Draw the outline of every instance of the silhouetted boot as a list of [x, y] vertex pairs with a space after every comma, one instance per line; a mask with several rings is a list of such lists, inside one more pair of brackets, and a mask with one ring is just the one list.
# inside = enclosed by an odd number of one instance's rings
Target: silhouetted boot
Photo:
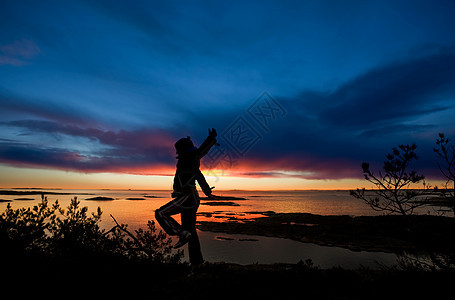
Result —
[[181, 232], [179, 240], [174, 246], [174, 247], [172, 248], [177, 249], [183, 246], [187, 243], [188, 243], [191, 237], [191, 233], [188, 231], [185, 230]]

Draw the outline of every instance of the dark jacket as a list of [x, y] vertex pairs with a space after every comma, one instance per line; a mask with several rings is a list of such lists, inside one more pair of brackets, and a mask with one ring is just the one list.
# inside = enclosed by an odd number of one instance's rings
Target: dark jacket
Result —
[[209, 135], [201, 145], [199, 148], [193, 147], [184, 152], [179, 154], [177, 158], [178, 159], [173, 186], [173, 196], [175, 197], [179, 195], [192, 193], [196, 187], [195, 184], [196, 179], [205, 195], [211, 195], [211, 189], [200, 170], [200, 159], [208, 153], [211, 148], [216, 142], [216, 137]]

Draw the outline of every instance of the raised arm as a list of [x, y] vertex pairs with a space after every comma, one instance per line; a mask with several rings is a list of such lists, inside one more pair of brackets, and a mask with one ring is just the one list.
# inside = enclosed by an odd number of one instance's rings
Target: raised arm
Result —
[[216, 137], [217, 135], [216, 131], [213, 127], [211, 131], [209, 128], [209, 134], [207, 138], [205, 140], [200, 146], [197, 151], [198, 151], [198, 157], [201, 158], [207, 154], [211, 148], [211, 147], [217, 143]]

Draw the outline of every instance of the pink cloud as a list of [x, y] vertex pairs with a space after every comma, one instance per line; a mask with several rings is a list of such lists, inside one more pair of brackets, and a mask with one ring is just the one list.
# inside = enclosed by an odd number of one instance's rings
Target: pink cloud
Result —
[[10, 44], [4, 45], [0, 45], [0, 65], [8, 65], [19, 66], [24, 65], [30, 63], [26, 60], [33, 58], [41, 52], [40, 48], [32, 40], [24, 39], [20, 39], [22, 40], [17, 40]]
[[16, 58], [5, 56], [0, 54], [0, 65], [8, 65], [19, 66], [26, 65], [27, 63], [27, 62]]

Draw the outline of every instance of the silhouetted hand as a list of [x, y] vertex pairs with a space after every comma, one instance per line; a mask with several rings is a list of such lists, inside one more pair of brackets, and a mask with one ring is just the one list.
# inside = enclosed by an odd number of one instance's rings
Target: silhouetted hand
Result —
[[208, 194], [210, 195], [207, 195], [207, 198], [210, 200], [214, 200], [219, 198], [220, 197], [212, 194]]
[[211, 131], [209, 127], [209, 137], [216, 137], [217, 135], [216, 129], [214, 128], [211, 129]]

